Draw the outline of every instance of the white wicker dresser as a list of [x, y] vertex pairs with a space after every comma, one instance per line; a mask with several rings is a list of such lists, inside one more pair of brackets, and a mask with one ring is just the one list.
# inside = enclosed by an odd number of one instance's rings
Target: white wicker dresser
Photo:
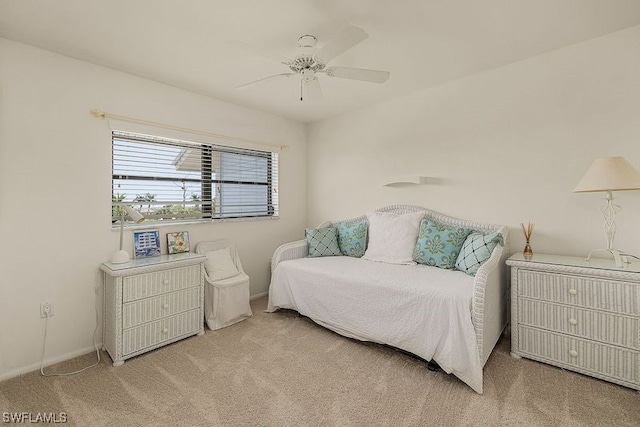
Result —
[[192, 335], [202, 335], [204, 331], [204, 255], [186, 253], [173, 255], [162, 255], [158, 257], [136, 259], [122, 264], [103, 263], [101, 267], [104, 277], [103, 349], [107, 350], [113, 361], [113, 366], [120, 366], [129, 358]]
[[511, 309], [512, 357], [523, 357], [547, 363], [636, 389], [640, 391], [640, 262], [635, 262], [618, 269], [613, 260], [595, 259], [587, 262], [584, 258], [537, 254], [527, 261], [521, 254], [515, 254], [506, 261], [511, 267]]

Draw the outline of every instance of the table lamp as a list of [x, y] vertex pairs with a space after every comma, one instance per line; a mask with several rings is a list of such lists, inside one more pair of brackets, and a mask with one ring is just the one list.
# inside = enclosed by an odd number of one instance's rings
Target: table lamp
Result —
[[602, 209], [604, 220], [604, 229], [607, 247], [603, 249], [596, 249], [591, 251], [587, 258], [588, 261], [594, 252], [607, 252], [613, 255], [617, 267], [623, 267], [622, 255], [625, 255], [621, 251], [613, 247], [613, 243], [616, 231], [616, 215], [620, 208], [619, 206], [614, 204], [613, 191], [617, 191], [636, 190], [640, 189], [640, 173], [635, 169], [623, 157], [610, 157], [595, 160], [576, 187], [573, 192], [606, 192], [606, 202]]
[[127, 205], [121, 205], [122, 209], [120, 213], [120, 231], [119, 250], [114, 253], [111, 258], [111, 263], [119, 264], [127, 262], [130, 260], [130, 256], [128, 252], [123, 249], [123, 231], [124, 225], [125, 213], [137, 224], [142, 223], [145, 219], [142, 214]]

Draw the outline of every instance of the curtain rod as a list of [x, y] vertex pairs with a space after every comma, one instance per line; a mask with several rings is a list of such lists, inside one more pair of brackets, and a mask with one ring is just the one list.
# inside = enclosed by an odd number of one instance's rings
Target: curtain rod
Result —
[[180, 131], [188, 133], [242, 142], [273, 147], [283, 150], [289, 149], [289, 145], [282, 145], [236, 137], [204, 131], [176, 126], [138, 118], [110, 113], [96, 109], [91, 109], [90, 114], [95, 117], [103, 120], [108, 118], [146, 125], [150, 125], [167, 129]]

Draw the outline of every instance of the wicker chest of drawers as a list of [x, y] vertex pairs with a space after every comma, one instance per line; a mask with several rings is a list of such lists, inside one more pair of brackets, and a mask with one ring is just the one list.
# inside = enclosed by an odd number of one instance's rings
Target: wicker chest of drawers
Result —
[[101, 267], [104, 278], [103, 348], [110, 354], [114, 366], [122, 365], [124, 360], [192, 335], [200, 335], [204, 333], [204, 256], [189, 253], [132, 260], [123, 264], [104, 263]]
[[640, 391], [640, 263], [636, 262], [617, 268], [613, 260], [594, 259], [587, 261], [583, 258], [536, 254], [529, 260], [525, 260], [522, 254], [515, 254], [506, 261], [511, 267], [511, 311], [512, 357], [523, 357], [547, 363], [636, 389]]

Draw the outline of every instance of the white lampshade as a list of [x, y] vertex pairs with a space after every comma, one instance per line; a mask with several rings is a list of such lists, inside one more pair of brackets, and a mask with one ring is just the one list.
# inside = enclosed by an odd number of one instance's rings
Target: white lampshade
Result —
[[[111, 258], [111, 263], [117, 264], [129, 262], [130, 258], [129, 253], [123, 249], [123, 240], [124, 220], [125, 216], [124, 213], [121, 213], [120, 226], [120, 239], [119, 250], [114, 253]], [[142, 223], [145, 219], [143, 215], [129, 206], [127, 205], [122, 205], [127, 215], [137, 224]]]
[[591, 192], [612, 191], [635, 190], [640, 189], [640, 173], [635, 169], [622, 157], [610, 157], [595, 160], [576, 187], [573, 192]]
[[144, 216], [140, 213], [129, 206], [128, 205], [124, 205], [123, 207], [131, 219], [137, 224], [138, 224], [144, 221]]

